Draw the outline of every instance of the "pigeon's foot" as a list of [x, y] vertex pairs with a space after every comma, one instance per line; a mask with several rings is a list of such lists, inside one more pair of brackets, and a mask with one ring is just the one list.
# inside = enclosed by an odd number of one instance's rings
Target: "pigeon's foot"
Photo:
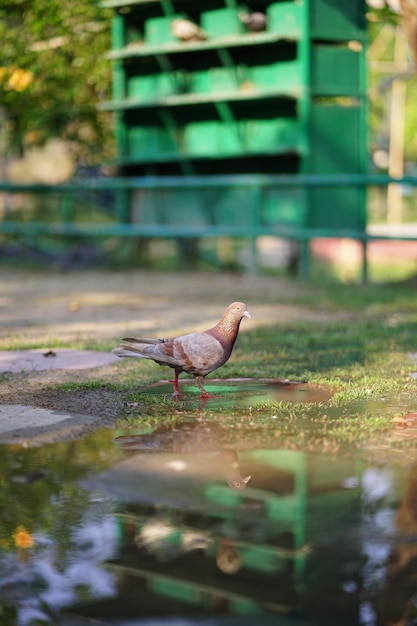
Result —
[[200, 395], [200, 398], [205, 400], [210, 399], [218, 398], [221, 396], [214, 394], [210, 394], [206, 391]]
[[215, 398], [220, 397], [217, 395], [213, 395], [208, 393], [204, 387], [203, 382], [203, 377], [201, 376], [197, 376], [196, 379], [196, 384], [200, 390], [201, 394], [200, 398], [205, 399]]

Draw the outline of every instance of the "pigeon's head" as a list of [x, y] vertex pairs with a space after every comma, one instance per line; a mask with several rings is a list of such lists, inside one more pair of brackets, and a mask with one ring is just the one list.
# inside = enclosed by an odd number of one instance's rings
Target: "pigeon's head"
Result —
[[241, 302], [234, 302], [230, 304], [226, 311], [227, 316], [240, 321], [244, 316], [251, 320], [251, 315], [247, 309], [246, 303]]
[[247, 485], [251, 478], [251, 476], [245, 476], [247, 477], [234, 478], [227, 480], [227, 484], [231, 487], [231, 489], [239, 491], [245, 489]]

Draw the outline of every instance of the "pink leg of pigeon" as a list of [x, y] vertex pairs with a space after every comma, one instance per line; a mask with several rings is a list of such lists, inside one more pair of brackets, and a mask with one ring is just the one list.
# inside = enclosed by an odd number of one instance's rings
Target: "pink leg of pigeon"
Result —
[[201, 376], [197, 376], [196, 379], [196, 383], [202, 393], [201, 392], [201, 397], [206, 399], [210, 398], [214, 398], [218, 397], [218, 396], [210, 394], [206, 391], [203, 385], [203, 377]]
[[178, 370], [175, 370], [174, 380], [169, 380], [169, 382], [173, 383], [174, 391], [174, 396], [178, 396], [182, 395], [180, 391], [178, 386], [179, 372]]

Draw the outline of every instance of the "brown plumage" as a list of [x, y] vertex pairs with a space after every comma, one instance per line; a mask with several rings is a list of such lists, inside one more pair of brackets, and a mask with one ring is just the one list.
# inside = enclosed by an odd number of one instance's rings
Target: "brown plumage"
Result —
[[231, 354], [238, 334], [240, 323], [243, 317], [251, 318], [245, 304], [241, 302], [234, 302], [228, 306], [221, 319], [215, 326], [202, 332], [197, 332], [168, 339], [146, 339], [124, 338], [119, 348], [115, 348], [112, 352], [120, 357], [138, 357], [152, 360], [161, 365], [166, 365], [174, 369], [175, 377], [173, 382], [174, 388], [174, 395], [180, 395], [178, 387], [178, 378], [180, 373], [184, 372], [195, 376], [197, 385], [201, 391], [203, 397], [210, 397], [203, 385], [203, 378], [226, 363]]

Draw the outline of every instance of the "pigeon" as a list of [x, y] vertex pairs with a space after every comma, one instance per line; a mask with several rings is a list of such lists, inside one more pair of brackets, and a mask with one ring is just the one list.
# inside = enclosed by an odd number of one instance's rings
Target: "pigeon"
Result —
[[240, 12], [238, 15], [240, 21], [244, 24], [248, 31], [253, 33], [265, 31], [266, 29], [266, 17], [264, 13], [258, 12], [249, 13], [245, 12]]
[[226, 481], [231, 489], [239, 491], [245, 489], [251, 479], [251, 475], [247, 476], [243, 476], [240, 469], [238, 456], [236, 450], [222, 450], [217, 457], [218, 461], [225, 464], [227, 469], [226, 476]]
[[203, 380], [205, 376], [225, 364], [231, 355], [243, 317], [252, 318], [244, 302], [234, 302], [228, 306], [220, 320], [215, 326], [207, 330], [167, 339], [149, 339], [123, 338], [120, 347], [113, 349], [112, 353], [120, 357], [138, 357], [152, 360], [161, 365], [167, 365], [175, 370], [173, 383], [175, 397], [181, 395], [178, 386], [178, 378], [180, 373], [185, 372], [194, 376], [202, 398], [207, 398], [211, 397], [203, 386]]
[[181, 18], [177, 18], [171, 21], [171, 31], [174, 36], [179, 39], [185, 42], [191, 41], [206, 40], [207, 36], [205, 32], [196, 24], [189, 20]]

